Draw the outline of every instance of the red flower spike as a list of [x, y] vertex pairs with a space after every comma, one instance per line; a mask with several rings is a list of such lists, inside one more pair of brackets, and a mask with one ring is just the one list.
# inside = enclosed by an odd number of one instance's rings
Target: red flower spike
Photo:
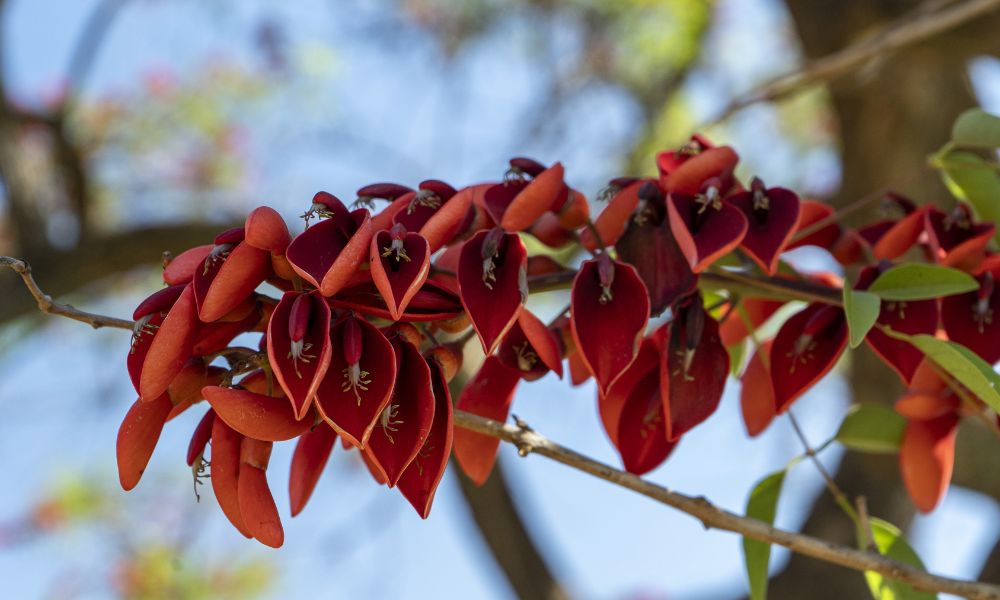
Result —
[[831, 222], [817, 230], [800, 238], [801, 233], [811, 229], [815, 225], [830, 218], [835, 211], [829, 204], [809, 199], [800, 201], [800, 213], [798, 225], [792, 242], [787, 245], [785, 251], [804, 246], [815, 246], [823, 248], [830, 248], [841, 238], [841, 229], [836, 222]]
[[669, 334], [664, 344], [665, 359], [661, 362], [660, 375], [661, 396], [664, 403], [663, 415], [666, 423], [665, 431], [668, 440], [676, 441], [685, 433], [705, 420], [718, 408], [729, 371], [729, 356], [718, 335], [718, 323], [708, 315], [704, 309], [700, 295], [696, 295], [687, 306], [676, 309], [675, 315], [669, 326]]
[[[689, 157], [667, 173], [661, 174], [660, 181], [661, 186], [667, 193], [698, 194], [703, 188], [704, 182], [717, 177], [720, 181], [720, 191], [727, 191], [734, 183], [733, 172], [738, 162], [738, 155], [733, 149], [727, 146], [722, 146], [690, 152]], [[665, 166], [667, 161], [658, 159], [658, 163], [661, 168]]]
[[169, 396], [164, 394], [156, 398], [146, 401], [140, 399], [135, 402], [125, 416], [118, 431], [116, 450], [120, 484], [125, 491], [133, 489], [138, 483], [146, 467], [155, 447], [172, 406]]
[[397, 376], [397, 359], [392, 345], [379, 329], [365, 320], [348, 313], [333, 326], [330, 332], [332, 351], [328, 373], [321, 383], [317, 395], [316, 405], [321, 415], [345, 440], [357, 447], [365, 446], [381, 414], [390, 401]]
[[561, 378], [562, 374], [562, 358], [558, 340], [553, 332], [527, 309], [523, 309], [514, 325], [509, 331], [498, 349], [497, 356], [504, 365], [519, 372], [524, 380], [531, 381], [539, 379], [552, 370]]
[[308, 501], [326, 465], [330, 455], [334, 447], [337, 435], [333, 429], [324, 423], [320, 423], [311, 430], [304, 433], [299, 437], [291, 462], [289, 481], [289, 493], [292, 518], [300, 513]]
[[[623, 409], [633, 395], [644, 395], [647, 399], [655, 394], [658, 400], [660, 391], [659, 382], [660, 347], [658, 341], [653, 337], [645, 337], [642, 341], [635, 359], [612, 385], [606, 394], [599, 394], [598, 407], [602, 425], [613, 445], [619, 446], [618, 432]], [[661, 429], [660, 437], [665, 436], [665, 428]], [[632, 423], [629, 428], [636, 429]]]
[[969, 206], [959, 203], [950, 214], [933, 208], [926, 210], [926, 228], [931, 254], [935, 261], [943, 265], [973, 271], [983, 260], [986, 248], [993, 236], [996, 228], [995, 224], [974, 223]]
[[958, 417], [954, 415], [948, 415], [927, 421], [915, 420], [909, 421], [905, 430], [899, 455], [901, 473], [905, 485], [916, 507], [922, 512], [927, 513], [934, 509], [946, 492], [949, 486], [954, 464], [955, 440], [958, 422]]
[[728, 201], [743, 213], [749, 226], [739, 246], [770, 276], [776, 273], [780, 256], [794, 235], [799, 218], [800, 204], [798, 196], [790, 190], [778, 187], [768, 189], [759, 178], [754, 178], [751, 184], [751, 190], [734, 195]]
[[639, 190], [639, 204], [634, 216], [616, 245], [619, 258], [635, 267], [649, 293], [652, 315], [659, 315], [679, 298], [692, 293], [697, 283], [697, 277], [691, 270], [686, 257], [681, 251], [675, 239], [668, 220], [664, 197], [653, 182], [645, 182]]
[[500, 226], [507, 231], [522, 231], [528, 228], [544, 213], [551, 209], [566, 188], [564, 181], [564, 167], [558, 162], [535, 176], [513, 200], [504, 212], [500, 221]]
[[309, 293], [286, 292], [273, 313], [269, 323], [267, 337], [267, 350], [270, 365], [275, 377], [289, 399], [296, 418], [302, 419], [307, 412], [328, 369], [332, 350], [329, 335], [331, 312], [325, 300], [317, 290]]
[[428, 242], [418, 233], [407, 232], [406, 227], [400, 224], [395, 224], [390, 231], [380, 231], [373, 236], [370, 247], [371, 276], [385, 302], [393, 320], [400, 320], [404, 311], [412, 298], [419, 290], [428, 277], [431, 251]]
[[[458, 295], [445, 285], [429, 278], [411, 299], [400, 320], [408, 322], [426, 322], [453, 319], [462, 315], [462, 305]], [[329, 301], [333, 307], [343, 310], [352, 310], [364, 315], [390, 320], [392, 317], [374, 283], [370, 281], [353, 286], [342, 291]]]
[[574, 343], [583, 361], [597, 382], [601, 393], [605, 393], [614, 381], [632, 361], [635, 356], [649, 317], [649, 299], [645, 286], [632, 266], [622, 262], [612, 261], [606, 253], [597, 258], [584, 262], [574, 280], [571, 295], [571, 327]]
[[723, 201], [717, 180], [712, 180], [707, 185], [704, 192], [696, 196], [673, 194], [666, 200], [671, 229], [681, 251], [687, 259], [692, 272], [698, 273], [739, 245], [748, 229], [747, 219], [739, 209]]
[[[613, 246], [625, 231], [640, 201], [639, 191], [648, 180], [636, 180], [618, 191], [594, 221], [594, 227], [600, 236], [600, 240], [606, 246]], [[592, 252], [597, 250], [599, 245], [591, 229], [586, 229], [580, 233], [580, 243], [588, 250]]]
[[435, 402], [434, 417], [430, 432], [416, 457], [403, 473], [398, 482], [399, 490], [422, 518], [426, 519], [429, 515], [437, 487], [446, 469], [453, 442], [453, 411], [450, 393], [442, 367], [435, 360], [428, 360]]
[[1000, 276], [1000, 268], [995, 267], [978, 275], [979, 289], [968, 293], [946, 297], [941, 300], [941, 314], [943, 327], [951, 340], [966, 346], [990, 364], [1000, 361], [1000, 317], [1000, 291], [997, 280]]
[[667, 440], [665, 428], [664, 401], [661, 395], [661, 388], [657, 371], [652, 369], [632, 389], [621, 411], [617, 432], [618, 448], [625, 469], [633, 474], [642, 475], [654, 469], [665, 461], [677, 443]]
[[188, 284], [193, 278], [197, 270], [203, 268], [205, 261], [215, 246], [211, 244], [191, 248], [174, 257], [164, 264], [163, 273], [163, 281], [168, 285]]
[[283, 530], [274, 500], [267, 483], [266, 472], [273, 444], [244, 437], [241, 447], [238, 484], [238, 495], [240, 511], [243, 520], [252, 536], [263, 544], [275, 548], [281, 547], [284, 540]]
[[243, 436], [227, 425], [222, 419], [216, 418], [213, 424], [211, 439], [211, 475], [210, 479], [214, 494], [224, 514], [239, 532], [248, 538], [252, 536], [244, 521], [240, 509], [238, 494], [238, 482], [240, 470], [240, 458]]
[[370, 241], [373, 234], [370, 215], [367, 209], [359, 209], [348, 213], [339, 200], [330, 213], [330, 218], [311, 226], [291, 242], [286, 251], [286, 256], [296, 273], [321, 291], [324, 296], [332, 296], [349, 284], [358, 269], [368, 258]]
[[309, 429], [313, 423], [313, 419], [297, 419], [292, 407], [284, 398], [270, 396], [243, 389], [214, 386], [206, 386], [201, 392], [215, 411], [217, 416], [242, 435], [256, 440], [273, 442], [293, 439]]
[[[148, 400], [156, 398], [165, 392], [176, 375], [182, 370], [190, 355], [199, 324], [193, 287], [189, 284], [184, 289], [155, 331], [144, 354], [139, 380], [138, 390], [141, 398]], [[137, 328], [132, 340], [142, 336], [144, 331], [152, 325], [152, 321], [144, 323], [142, 317], [135, 322]]]
[[283, 254], [292, 239], [285, 222], [278, 212], [268, 206], [262, 206], [252, 210], [245, 221], [246, 242], [253, 247], [275, 254]]
[[750, 334], [747, 324], [747, 320], [753, 330], [760, 328], [777, 310], [784, 306], [784, 302], [758, 298], [745, 298], [740, 300], [740, 306], [735, 310], [729, 311], [726, 317], [720, 324], [720, 337], [724, 346], [729, 347], [746, 339]]
[[[266, 279], [270, 272], [270, 254], [266, 251], [255, 248], [245, 241], [233, 241], [234, 235], [227, 232], [218, 237], [223, 243], [217, 242], [204, 261], [200, 269], [196, 269], [192, 283], [200, 319], [205, 322], [212, 322], [221, 318], [238, 306], [255, 291], [258, 285]], [[232, 231], [243, 232], [242, 228]]]
[[[479, 371], [463, 389], [455, 406], [456, 410], [461, 410], [503, 423], [508, 419], [511, 403], [520, 377], [517, 371], [507, 368], [495, 356], [488, 356]], [[454, 441], [453, 448], [455, 457], [462, 470], [476, 486], [482, 486], [488, 478], [495, 462], [500, 441], [495, 438], [459, 428], [454, 431]]]
[[193, 466], [195, 461], [203, 454], [208, 442], [211, 438], [215, 417], [214, 411], [210, 408], [199, 422], [192, 435], [187, 451], [186, 461], [188, 466]]
[[492, 354], [508, 330], [513, 326], [528, 294], [526, 279], [527, 250], [517, 234], [505, 232], [501, 229], [496, 228], [488, 231], [481, 231], [464, 244], [459, 261], [458, 278], [461, 301], [478, 335], [486, 355]]
[[435, 410], [435, 400], [430, 368], [417, 347], [398, 336], [391, 340], [397, 362], [397, 376], [392, 396], [379, 415], [376, 428], [368, 439], [364, 450], [387, 479], [389, 487], [394, 487], [406, 469], [422, 450], [432, 428]]
[[810, 304], [785, 322], [774, 339], [770, 354], [771, 374], [777, 413], [782, 413], [799, 397], [833, 368], [846, 346], [848, 334], [846, 322], [842, 309], [834, 306], [821, 304]]
[[754, 353], [741, 378], [741, 391], [740, 400], [742, 417], [748, 435], [753, 438], [763, 432], [770, 424], [777, 415], [773, 389], [770, 372], [765, 360], [770, 354], [772, 342], [768, 342]]
[[[940, 313], [937, 300], [922, 300], [920, 301], [882, 301], [877, 323], [887, 326], [896, 331], [910, 335], [923, 334], [933, 335], [936, 331]], [[866, 336], [866, 341], [879, 357], [898, 373], [904, 382], [909, 383], [925, 355], [910, 343], [890, 337], [878, 329], [873, 327]], [[863, 269], [859, 275], [856, 289], [863, 290], [867, 289], [883, 269], [877, 266]], [[884, 263], [887, 269], [890, 264]]]

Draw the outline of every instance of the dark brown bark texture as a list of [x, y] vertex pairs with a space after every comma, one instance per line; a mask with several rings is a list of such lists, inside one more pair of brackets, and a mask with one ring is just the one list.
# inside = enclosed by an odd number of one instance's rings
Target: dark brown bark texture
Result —
[[[958, 114], [976, 104], [968, 77], [967, 62], [976, 55], [993, 53], [1000, 49], [1000, 14], [983, 19], [891, 55], [880, 57], [858, 70], [830, 83], [828, 88], [839, 129], [843, 182], [834, 202], [842, 205], [889, 186], [923, 203], [950, 204], [949, 195], [932, 173], [926, 172], [927, 157], [949, 139], [951, 126]], [[896, 0], [786, 0], [807, 59], [814, 59], [838, 50], [921, 6], [920, 2]], [[902, 486], [895, 458], [847, 453], [834, 478], [847, 494], [866, 496], [870, 513], [905, 528], [913, 517], [913, 508]], [[827, 599], [862, 598], [868, 594], [862, 577], [817, 561], [795, 556], [771, 584], [771, 597]], [[995, 467], [1000, 445], [993, 434], [976, 425], [964, 426], [959, 436], [954, 483], [1000, 499], [1000, 482]], [[870, 351], [853, 353], [848, 375], [855, 402], [892, 403], [901, 391], [896, 379]], [[853, 527], [826, 493], [816, 503], [803, 529], [806, 533], [846, 544], [852, 544]], [[995, 582], [1000, 576], [1000, 564], [990, 563], [982, 578]], [[876, 217], [873, 210], [861, 219]]]

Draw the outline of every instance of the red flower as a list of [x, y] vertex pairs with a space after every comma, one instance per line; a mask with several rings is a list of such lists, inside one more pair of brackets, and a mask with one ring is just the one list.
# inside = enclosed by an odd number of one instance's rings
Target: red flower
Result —
[[313, 208], [309, 211], [326, 219], [310, 227], [291, 242], [286, 251], [287, 259], [298, 275], [320, 290], [323, 296], [332, 296], [348, 285], [360, 266], [368, 257], [372, 231], [371, 218], [368, 209], [359, 209], [349, 212], [336, 197], [325, 192], [318, 192], [313, 200]]
[[238, 306], [252, 294], [257, 287], [270, 273], [270, 257], [268, 252], [254, 247], [244, 240], [244, 228], [235, 228], [222, 233], [216, 237], [214, 247], [205, 258], [200, 269], [195, 269], [192, 285], [200, 319], [205, 322], [217, 321]]
[[310, 293], [286, 292], [272, 314], [268, 327], [267, 350], [270, 365], [276, 379], [290, 401], [295, 418], [302, 419], [309, 409], [329, 366], [332, 350], [329, 334], [331, 313], [326, 301], [316, 290]]
[[321, 423], [310, 430], [302, 434], [298, 439], [291, 463], [289, 481], [290, 510], [293, 517], [300, 513], [309, 499], [326, 465], [335, 443], [337, 435], [333, 429], [325, 424]]
[[977, 278], [979, 289], [968, 293], [945, 297], [941, 301], [941, 320], [949, 339], [968, 347], [988, 363], [993, 364], [1000, 361], [1000, 303], [1000, 290], [997, 290], [997, 280], [1000, 276], [1000, 260], [991, 259], [983, 264], [986, 268]]
[[[518, 372], [505, 366], [495, 356], [488, 356], [479, 371], [465, 386], [455, 406], [456, 409], [464, 411], [504, 423], [508, 417], [513, 396], [520, 378]], [[483, 485], [492, 471], [500, 441], [496, 438], [472, 432], [465, 429], [459, 429], [454, 432], [454, 452], [456, 460], [464, 473], [477, 485]]]
[[833, 368], [846, 346], [848, 333], [846, 322], [842, 309], [831, 305], [811, 304], [785, 321], [774, 340], [770, 354], [771, 377], [775, 396], [775, 408], [778, 413], [785, 412], [792, 402], [804, 393]]
[[388, 231], [383, 230], [375, 234], [372, 238], [370, 249], [370, 267], [373, 281], [383, 298], [393, 320], [400, 320], [407, 306], [426, 280], [429, 272], [431, 251], [428, 241], [418, 233], [407, 232], [405, 225], [397, 223]]
[[784, 188], [767, 188], [759, 178], [754, 178], [751, 184], [751, 190], [733, 195], [728, 201], [743, 213], [748, 224], [747, 231], [739, 245], [768, 275], [774, 275], [777, 271], [780, 255], [789, 244], [798, 224], [800, 208], [799, 197], [793, 192]]
[[416, 456], [403, 473], [398, 482], [399, 489], [422, 518], [428, 518], [438, 485], [445, 472], [453, 443], [453, 410], [451, 397], [443, 368], [436, 360], [426, 359], [430, 369], [433, 392], [435, 400], [433, 421], [430, 431]]
[[674, 193], [669, 196], [667, 203], [670, 226], [679, 247], [686, 258], [692, 271], [698, 273], [735, 248], [741, 243], [748, 228], [747, 218], [739, 208], [722, 200], [721, 183], [716, 179], [708, 181], [697, 195]]
[[486, 354], [491, 354], [514, 323], [527, 297], [528, 292], [526, 283], [527, 251], [517, 234], [505, 232], [501, 229], [495, 228], [488, 231], [480, 231], [463, 245], [459, 262], [458, 281], [462, 303], [477, 332]]

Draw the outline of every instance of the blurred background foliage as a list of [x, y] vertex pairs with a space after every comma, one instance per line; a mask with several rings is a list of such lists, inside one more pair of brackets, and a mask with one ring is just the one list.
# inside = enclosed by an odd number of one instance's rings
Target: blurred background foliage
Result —
[[[651, 172], [654, 152], [683, 143], [695, 129], [738, 147], [743, 158], [742, 174], [842, 202], [893, 184], [934, 203], [947, 195], [921, 174], [926, 156], [944, 141], [954, 116], [968, 105], [1000, 99], [994, 15], [890, 56], [881, 56], [828, 86], [815, 86], [778, 103], [760, 103], [713, 124], [731, 100], [772, 77], [846, 46], [922, 5], [908, 0], [716, 0], [375, 0], [275, 2], [267, 0], [0, 0], [0, 210], [0, 253], [28, 258], [44, 290], [107, 313], [125, 315], [156, 283], [159, 254], [203, 243], [259, 203], [274, 205], [293, 223], [315, 191], [325, 188], [351, 201], [353, 189], [380, 179], [410, 184], [435, 176], [459, 185], [500, 177], [511, 154], [565, 162], [570, 180], [592, 198], [611, 176]], [[169, 431], [140, 490], [126, 497], [114, 485], [113, 432], [130, 401], [121, 335], [42, 319], [11, 273], [0, 273], [5, 292], [0, 298], [0, 451], [10, 489], [0, 507], [0, 587], [19, 597], [295, 597], [311, 593], [384, 597], [739, 597], [745, 592], [736, 538], [702, 532], [698, 525], [530, 461], [514, 465], [505, 453], [498, 474], [479, 492], [451, 473], [426, 524], [370, 484], [357, 460], [342, 452], [285, 547], [278, 555], [251, 548], [225, 528], [209, 496], [196, 505], [180, 458], [190, 422]], [[955, 477], [960, 487], [932, 521], [913, 521], [892, 460], [833, 454], [842, 488], [868, 495], [872, 512], [905, 528], [914, 522], [914, 539], [931, 569], [997, 579], [997, 478], [988, 458], [999, 449], [970, 433]], [[653, 477], [739, 510], [751, 483], [796, 452], [789, 430], [772, 431], [751, 445], [743, 437], [730, 392], [728, 408]], [[613, 461], [594, 417], [592, 388], [571, 391], [545, 380], [521, 392], [516, 411], [557, 440]], [[887, 374], [863, 357], [803, 402], [804, 425], [819, 440], [835, 428], [849, 397], [886, 403], [894, 398]], [[777, 553], [773, 597], [847, 598], [865, 594], [863, 578]], [[791, 481], [778, 523], [842, 541], [850, 533], [819, 491], [818, 476]], [[946, 536], [939, 552], [927, 531]], [[961, 540], [965, 553], [946, 549]]]

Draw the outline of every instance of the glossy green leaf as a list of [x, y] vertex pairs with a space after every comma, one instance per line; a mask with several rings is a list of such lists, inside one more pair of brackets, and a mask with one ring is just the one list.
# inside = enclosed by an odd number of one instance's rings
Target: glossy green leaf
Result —
[[908, 341], [920, 350], [935, 363], [971, 392], [1000, 413], [1000, 377], [991, 366], [966, 347], [951, 341], [941, 340], [931, 335], [923, 334], [910, 336], [893, 331], [886, 331], [891, 337]]
[[898, 452], [906, 425], [906, 420], [889, 407], [875, 404], [864, 403], [853, 406], [845, 417], [835, 437], [838, 442], [854, 450], [873, 453], [894, 453]]
[[[877, 518], [871, 518], [869, 522], [874, 543], [880, 553], [888, 557], [924, 570], [924, 565], [917, 554], [907, 542], [900, 530], [892, 524]], [[878, 573], [866, 571], [865, 576], [873, 597], [877, 600], [932, 600], [937, 598], [936, 594], [915, 590], [907, 584], [887, 578]], [[866, 532], [859, 531], [860, 546], [864, 547], [868, 537]]]
[[1000, 148], [1000, 117], [986, 112], [978, 108], [973, 108], [962, 113], [953, 125], [952, 136], [953, 143], [959, 146], [981, 148]]
[[[1000, 223], [1000, 175], [995, 164], [987, 161], [978, 155], [967, 152], [950, 152], [939, 161], [946, 186], [957, 199], [964, 201], [971, 205], [978, 220], [990, 222]], [[1000, 241], [1000, 227], [994, 238]]]
[[743, 369], [747, 345], [746, 340], [744, 339], [728, 347], [727, 350], [730, 360], [730, 374], [734, 377], [739, 377]]
[[869, 287], [868, 291], [886, 300], [901, 301], [933, 299], [975, 290], [979, 287], [977, 281], [971, 276], [959, 270], [941, 266], [914, 263], [894, 267], [881, 274]]
[[852, 290], [849, 285], [845, 284], [843, 290], [843, 300], [845, 313], [849, 331], [850, 348], [855, 348], [861, 344], [869, 331], [874, 325], [879, 316], [881, 307], [881, 299], [876, 295], [869, 292]]
[[[768, 573], [771, 545], [767, 543], [743, 537], [744, 558], [749, 583], [751, 600], [763, 600], [767, 598]], [[772, 474], [759, 481], [751, 492], [746, 508], [746, 516], [773, 524], [784, 478], [786, 472], [783, 470]]]

